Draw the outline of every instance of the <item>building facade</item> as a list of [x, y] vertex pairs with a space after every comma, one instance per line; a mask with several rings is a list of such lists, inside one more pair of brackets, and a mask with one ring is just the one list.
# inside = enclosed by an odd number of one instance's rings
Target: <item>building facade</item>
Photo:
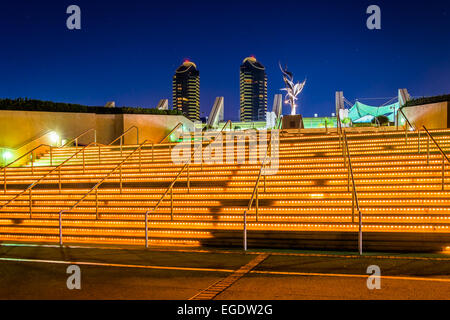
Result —
[[173, 109], [181, 111], [186, 117], [193, 121], [200, 119], [200, 78], [199, 71], [194, 63], [187, 60], [177, 68], [173, 78]]
[[253, 57], [249, 57], [245, 59], [240, 67], [240, 120], [243, 122], [262, 121], [266, 121], [267, 103], [267, 77], [264, 66]]

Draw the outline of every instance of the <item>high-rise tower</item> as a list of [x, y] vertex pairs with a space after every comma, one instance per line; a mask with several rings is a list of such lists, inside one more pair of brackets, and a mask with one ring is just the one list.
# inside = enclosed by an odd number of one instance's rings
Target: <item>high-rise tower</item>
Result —
[[177, 68], [174, 76], [173, 77], [173, 109], [182, 111], [185, 116], [194, 121], [200, 119], [200, 79], [199, 72], [196, 65], [188, 60], [185, 60], [181, 66]]
[[265, 67], [252, 56], [245, 59], [240, 67], [240, 120], [244, 122], [259, 121], [266, 121], [267, 103], [267, 76], [265, 71]]

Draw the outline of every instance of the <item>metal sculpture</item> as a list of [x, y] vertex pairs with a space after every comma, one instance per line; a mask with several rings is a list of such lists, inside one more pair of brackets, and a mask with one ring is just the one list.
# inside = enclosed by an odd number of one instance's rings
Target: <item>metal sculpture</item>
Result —
[[288, 71], [287, 66], [283, 69], [280, 63], [279, 65], [281, 70], [283, 74], [283, 79], [287, 88], [280, 89], [287, 92], [285, 99], [285, 103], [290, 105], [291, 107], [291, 115], [296, 115], [296, 111], [297, 107], [296, 101], [298, 100], [298, 96], [303, 90], [306, 83], [306, 78], [302, 83], [298, 82], [295, 85], [293, 75], [292, 73]]

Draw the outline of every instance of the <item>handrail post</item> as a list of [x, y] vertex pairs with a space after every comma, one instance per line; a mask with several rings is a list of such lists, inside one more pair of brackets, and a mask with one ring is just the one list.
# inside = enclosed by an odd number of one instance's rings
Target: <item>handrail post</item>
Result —
[[34, 151], [30, 153], [31, 157], [31, 172], [33, 176], [34, 174]]
[[97, 132], [98, 131], [94, 130], [94, 141], [96, 145], [97, 143]]
[[356, 191], [352, 190], [352, 223], [354, 223], [355, 219], [355, 192]]
[[358, 238], [359, 255], [361, 255], [363, 254], [362, 237], [362, 214], [360, 210], [359, 211], [359, 231]]
[[190, 192], [190, 165], [188, 165], [187, 168], [187, 188], [189, 194]]
[[339, 137], [339, 148], [340, 148], [342, 144], [340, 143], [342, 142], [341, 139], [342, 138], [341, 135], [342, 128], [340, 127], [342, 126], [341, 121], [341, 116], [340, 118], [339, 113], [337, 113], [337, 126], [336, 130]]
[[171, 203], [171, 218], [172, 222], [174, 220], [173, 217], [173, 185], [171, 188], [171, 201], [170, 199]]
[[148, 248], [148, 211], [146, 211], [145, 216], [145, 247]]
[[123, 136], [121, 136], [120, 139], [120, 154], [122, 158], [122, 144]]
[[265, 173], [264, 178], [264, 193], [266, 193], [266, 179], [267, 175]]
[[346, 145], [347, 141], [345, 136], [345, 138], [343, 137], [342, 145], [342, 149], [344, 161], [344, 168], [347, 168], [347, 156]]
[[350, 164], [348, 161], [347, 172], [348, 172], [347, 191], [350, 192]]
[[29, 191], [29, 205], [30, 215], [30, 219], [32, 219], [32, 188], [30, 188]]
[[61, 247], [63, 245], [62, 232], [62, 215], [63, 211], [60, 211], [59, 214], [59, 243]]
[[122, 166], [121, 164], [119, 168], [120, 176], [120, 192], [122, 195]]
[[443, 155], [442, 158], [442, 191], [445, 191], [445, 159]]
[[59, 174], [59, 193], [61, 193], [61, 188], [62, 190], [61, 185], [61, 168], [60, 166], [58, 170]]
[[258, 217], [259, 201], [259, 181], [256, 189], [256, 204], [255, 204], [256, 221], [258, 221]]
[[201, 153], [200, 157], [201, 167], [201, 171], [203, 171], [203, 166], [204, 158], [203, 151], [204, 149], [203, 144], [204, 138], [204, 134], [202, 131], [201, 136]]
[[96, 209], [96, 219], [98, 220], [99, 217], [98, 212], [98, 189], [97, 187], [95, 193]]
[[405, 143], [407, 147], [408, 144], [408, 125], [409, 124], [405, 123]]
[[244, 226], [243, 243], [244, 251], [247, 251], [247, 210], [245, 210], [244, 213]]
[[418, 152], [420, 155], [421, 151], [421, 143], [420, 139], [421, 137], [421, 133], [420, 129], [417, 130], [418, 134]]
[[141, 161], [142, 157], [141, 154], [141, 150], [142, 150], [140, 147], [139, 152], [139, 170], [140, 174], [142, 172]]

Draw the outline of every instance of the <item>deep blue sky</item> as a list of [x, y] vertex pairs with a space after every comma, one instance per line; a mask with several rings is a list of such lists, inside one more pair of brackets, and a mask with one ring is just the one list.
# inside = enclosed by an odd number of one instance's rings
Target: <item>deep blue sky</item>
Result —
[[[214, 0], [156, 1], [119, 0], [115, 1], [82, 1], [78, 0], [40, 1], [1, 1], [0, 8], [0, 97], [22, 97], [94, 105], [104, 105], [106, 101], [115, 100], [117, 105], [154, 107], [161, 98], [171, 98], [171, 83], [174, 70], [186, 57], [195, 62], [199, 68], [201, 76], [201, 111], [209, 113], [215, 97], [221, 95], [225, 97], [226, 118], [237, 119], [239, 106], [239, 66], [246, 56], [253, 55], [266, 66], [268, 77], [268, 109], [272, 108], [273, 96], [284, 86], [277, 62], [287, 63], [297, 80], [309, 79], [300, 100], [300, 112], [307, 116], [317, 113], [324, 116], [333, 113], [335, 90], [342, 90], [349, 100], [370, 97], [395, 97], [398, 88], [406, 87], [414, 97], [450, 93], [450, 1], [424, 1], [304, 1], [300, 0], [268, 1], [218, 1]], [[66, 7], [72, 4], [80, 5], [82, 13], [82, 31], [71, 31], [66, 28]], [[382, 31], [371, 31], [366, 28], [366, 8], [371, 4], [380, 5], [382, 12]]]

